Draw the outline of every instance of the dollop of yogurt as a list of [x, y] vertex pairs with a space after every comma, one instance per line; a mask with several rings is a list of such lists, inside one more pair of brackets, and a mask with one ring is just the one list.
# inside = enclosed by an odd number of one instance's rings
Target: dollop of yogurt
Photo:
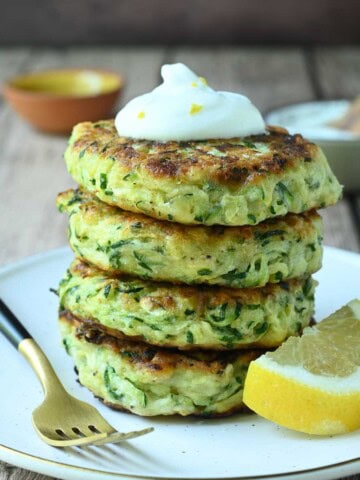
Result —
[[230, 92], [216, 91], [209, 87], [205, 79], [197, 75], [182, 63], [163, 65], [161, 71], [163, 83], [151, 92], [135, 98], [128, 103], [120, 110], [115, 119], [115, 124], [117, 131], [120, 136], [164, 142], [173, 140], [177, 141], [200, 140], [219, 138], [241, 137], [265, 132], [265, 123], [259, 111], [246, 96]]

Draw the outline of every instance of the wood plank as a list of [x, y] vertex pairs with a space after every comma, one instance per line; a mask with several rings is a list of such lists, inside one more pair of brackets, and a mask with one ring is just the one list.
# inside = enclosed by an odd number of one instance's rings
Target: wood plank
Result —
[[207, 78], [211, 87], [215, 89], [233, 91], [246, 94], [263, 113], [273, 108], [302, 101], [310, 100], [314, 98], [312, 86], [306, 68], [306, 62], [303, 50], [298, 48], [224, 47], [220, 48], [192, 48], [170, 49], [167, 62], [184, 62], [197, 73]]
[[356, 228], [353, 222], [351, 208], [348, 199], [344, 199], [335, 205], [326, 209], [319, 210], [324, 222], [324, 244], [356, 252], [360, 252], [360, 242]]
[[[26, 69], [28, 63], [30, 59], [30, 48], [6, 48], [2, 47], [0, 50], [0, 83], [2, 88], [5, 82], [5, 81]], [[0, 124], [6, 124], [10, 108], [5, 101], [4, 97], [0, 94], [0, 103], [1, 107], [0, 112]], [[2, 145], [2, 139], [5, 132], [0, 129], [0, 145]]]
[[[66, 217], [57, 213], [54, 203], [57, 193], [74, 185], [66, 171], [62, 157], [67, 143], [67, 137], [47, 135], [35, 131], [9, 109], [5, 109], [0, 115], [0, 139], [2, 159], [0, 163], [0, 216], [5, 227], [2, 234], [0, 254], [0, 264], [9, 262], [28, 255], [66, 244]], [[160, 65], [163, 61], [163, 49], [140, 50], [136, 49], [75, 49], [70, 51], [46, 49], [39, 52], [33, 51], [27, 59], [27, 65], [33, 70], [69, 66], [94, 66], [100, 68], [108, 68], [119, 71], [126, 71], [128, 87], [124, 100], [154, 87], [158, 82]], [[0, 72], [2, 67], [0, 62]]]
[[30, 57], [30, 48], [6, 48], [2, 47], [0, 50], [0, 84], [25, 68]]
[[323, 98], [349, 98], [351, 99], [360, 94], [360, 46], [349, 46], [347, 47], [328, 47], [316, 48], [313, 55], [314, 63], [313, 67], [317, 74], [317, 79]]
[[11, 112], [4, 123], [0, 124], [2, 152], [2, 161], [0, 165], [0, 216], [6, 227], [2, 232], [0, 255], [0, 263], [10, 262], [18, 258], [59, 246], [66, 243], [66, 219], [57, 213], [54, 202], [56, 194], [59, 190], [68, 188], [73, 184], [66, 173], [62, 156], [67, 142], [66, 138], [46, 136], [34, 131]]
[[[317, 76], [317, 85], [321, 98], [347, 98], [352, 99], [360, 94], [360, 46], [351, 46], [347, 47], [321, 47], [315, 49], [313, 53], [313, 67]], [[360, 191], [357, 196], [355, 194], [351, 200], [352, 205], [348, 205], [345, 215], [345, 219], [341, 219], [334, 215], [334, 223], [330, 224], [328, 230], [332, 232], [332, 240], [336, 243], [342, 243], [344, 247], [352, 250], [359, 251], [360, 213]], [[353, 161], [360, 161], [358, 158]], [[348, 218], [352, 218], [349, 223]], [[343, 237], [342, 241], [339, 239]]]
[[19, 468], [0, 462], [0, 480], [51, 480], [51, 478], [47, 476], [39, 474]]

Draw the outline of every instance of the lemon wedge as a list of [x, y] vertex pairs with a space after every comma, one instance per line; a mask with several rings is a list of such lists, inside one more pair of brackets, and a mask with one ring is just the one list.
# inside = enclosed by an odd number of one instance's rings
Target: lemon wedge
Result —
[[258, 414], [280, 425], [298, 431], [318, 435], [334, 435], [360, 429], [360, 300], [353, 300], [346, 305], [313, 327], [305, 328], [302, 337], [291, 337], [275, 351], [266, 353], [250, 364], [244, 387], [244, 403]]

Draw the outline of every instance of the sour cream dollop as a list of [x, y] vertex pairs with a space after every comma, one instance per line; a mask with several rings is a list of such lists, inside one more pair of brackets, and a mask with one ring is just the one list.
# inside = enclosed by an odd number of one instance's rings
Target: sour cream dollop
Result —
[[149, 93], [136, 97], [128, 103], [120, 110], [115, 119], [115, 126], [120, 136], [157, 141], [170, 141], [207, 140], [205, 139], [240, 137], [265, 132], [265, 123], [259, 111], [247, 97], [236, 93], [216, 91], [209, 87], [205, 79], [197, 75], [182, 63], [163, 65], [161, 69], [162, 84]]

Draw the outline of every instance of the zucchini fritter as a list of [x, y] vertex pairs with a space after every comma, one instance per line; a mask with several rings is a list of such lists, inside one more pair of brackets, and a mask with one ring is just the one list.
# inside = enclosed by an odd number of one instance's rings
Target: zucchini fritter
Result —
[[321, 267], [322, 247], [322, 222], [320, 217], [314, 210], [300, 215], [289, 214], [282, 218], [271, 219], [256, 226], [230, 227], [215, 226], [211, 227], [199, 226], [186, 226], [169, 222], [159, 221], [143, 215], [124, 211], [104, 204], [94, 196], [83, 191], [69, 191], [59, 195], [57, 202], [59, 209], [69, 214], [69, 236], [70, 244], [77, 256], [102, 269], [114, 273], [126, 273], [144, 278], [175, 283], [220, 285], [239, 288], [260, 286], [314, 273]]
[[314, 310], [314, 291], [316, 283], [311, 277], [292, 280], [286, 283], [270, 284], [260, 289], [230, 289], [215, 287], [192, 287], [157, 283], [124, 276], [110, 276], [75, 259], [59, 286], [60, 308], [70, 312], [87, 324], [103, 330], [113, 336], [130, 338], [165, 347], [175, 347], [181, 350], [192, 349], [206, 349], [221, 350], [258, 347], [265, 348], [276, 347], [289, 336], [298, 334], [304, 327], [308, 325]]
[[298, 213], [311, 209], [328, 206], [336, 202], [341, 195], [341, 187], [333, 174], [321, 149], [298, 135], [291, 136], [285, 129], [269, 128], [268, 134], [256, 135], [243, 138], [180, 142], [156, 142], [135, 140], [118, 136], [112, 120], [94, 123], [84, 122], [75, 126], [65, 154], [65, 158], [69, 172], [80, 185], [94, 193], [103, 201], [130, 211], [143, 213], [152, 217], [187, 224], [253, 225], [275, 216], [284, 215], [289, 212]]
[[68, 353], [72, 356], [79, 375], [80, 382], [108, 405], [140, 415], [146, 416], [179, 414], [183, 416], [192, 415], [199, 415], [207, 417], [228, 415], [243, 408], [242, 398], [244, 382], [249, 363], [260, 355], [261, 351], [207, 352], [199, 352], [183, 353], [154, 347], [138, 342], [132, 342], [126, 339], [120, 340], [89, 327], [71, 316], [64, 313], [60, 317], [60, 328], [64, 345]]

